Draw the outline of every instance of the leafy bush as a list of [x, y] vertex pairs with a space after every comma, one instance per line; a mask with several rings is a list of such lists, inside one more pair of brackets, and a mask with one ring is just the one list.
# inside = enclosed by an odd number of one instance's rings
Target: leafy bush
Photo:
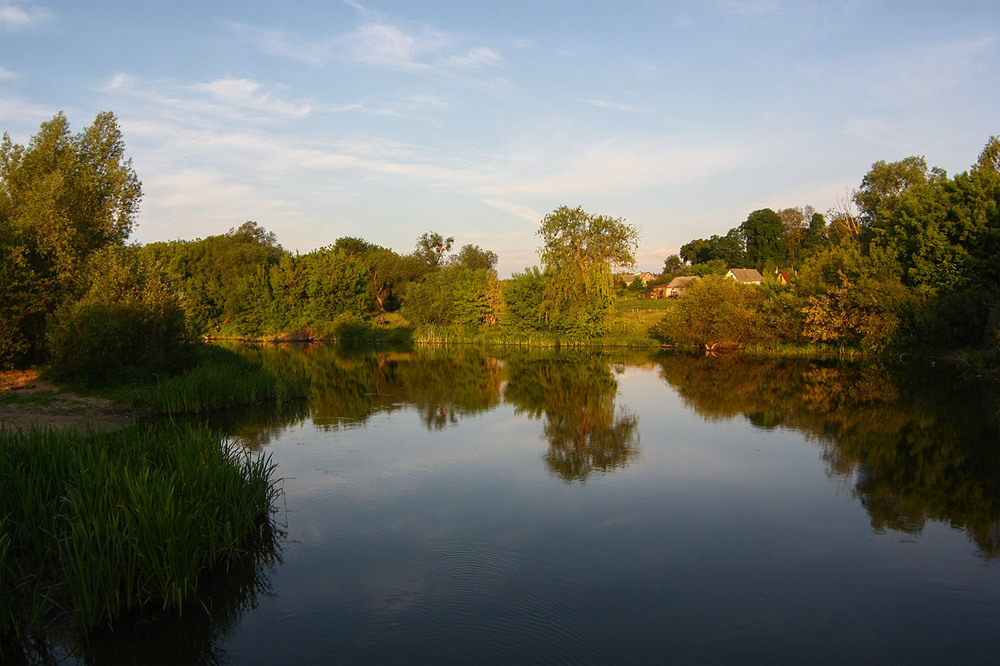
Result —
[[705, 344], [734, 345], [753, 339], [757, 336], [758, 314], [766, 297], [765, 289], [754, 285], [741, 284], [732, 279], [715, 276], [707, 276], [690, 285], [674, 307], [667, 311], [662, 319], [651, 327], [650, 334], [655, 338], [667, 343], [701, 345]]
[[91, 384], [99, 384], [113, 378], [139, 378], [150, 375], [174, 373], [184, 368], [190, 360], [190, 348], [186, 343], [184, 313], [176, 296], [161, 276], [156, 266], [132, 248], [114, 246], [93, 255], [88, 267], [89, 287], [79, 300], [67, 300], [57, 310], [48, 328], [50, 371], [57, 378]]

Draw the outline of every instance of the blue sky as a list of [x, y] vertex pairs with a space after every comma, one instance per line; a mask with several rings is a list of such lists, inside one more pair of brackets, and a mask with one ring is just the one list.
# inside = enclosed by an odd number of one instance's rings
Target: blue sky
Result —
[[145, 195], [133, 239], [139, 242], [214, 236], [251, 219], [274, 232], [285, 248], [303, 252], [355, 235], [405, 254], [424, 231], [435, 231], [498, 253], [501, 277], [538, 263], [538, 222], [561, 204], [624, 219], [642, 232], [637, 268], [660, 272], [665, 257], [693, 238], [725, 233], [756, 209], [811, 205], [824, 213], [860, 181], [873, 162], [919, 155], [952, 174], [968, 169], [991, 135], [1000, 135], [1000, 3], [767, 0], [566, 2], [557, 0], [433, 1], [335, 0], [308, 2], [140, 0], [90, 1], [0, 0], [0, 128], [22, 143], [60, 109], [79, 131], [104, 109], [116, 113]]

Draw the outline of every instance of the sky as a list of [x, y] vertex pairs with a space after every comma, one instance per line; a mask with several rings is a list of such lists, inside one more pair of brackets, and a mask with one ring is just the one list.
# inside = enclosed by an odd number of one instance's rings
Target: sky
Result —
[[660, 273], [665, 258], [692, 239], [724, 234], [757, 209], [811, 205], [822, 213], [836, 207], [876, 162], [918, 155], [952, 175], [969, 169], [991, 136], [1000, 134], [1000, 1], [638, 0], [326, 0], [322, 1], [0, 0], [0, 129], [23, 144], [60, 110], [80, 132], [102, 111], [114, 111], [144, 194], [132, 240], [139, 243], [219, 235], [251, 219], [276, 235], [283, 248], [304, 253], [350, 235], [407, 254], [421, 234], [432, 231], [497, 253], [501, 278], [538, 264], [539, 222], [562, 205], [625, 220], [641, 233], [636, 269]]

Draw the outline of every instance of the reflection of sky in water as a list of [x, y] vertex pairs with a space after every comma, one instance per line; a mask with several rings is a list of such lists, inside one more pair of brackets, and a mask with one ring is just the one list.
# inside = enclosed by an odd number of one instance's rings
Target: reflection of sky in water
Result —
[[748, 662], [927, 662], [984, 657], [1000, 647], [997, 601], [1000, 596], [1000, 566], [984, 566], [964, 533], [932, 522], [919, 535], [872, 531], [868, 515], [839, 479], [829, 478], [819, 448], [791, 429], [759, 430], [742, 417], [710, 422], [692, 412], [653, 369], [628, 367], [618, 377], [618, 404], [639, 416], [639, 454], [624, 467], [568, 484], [546, 469], [542, 421], [518, 416], [507, 403], [439, 430], [427, 430], [414, 408], [373, 416], [364, 427], [326, 432], [307, 423], [284, 431], [268, 446], [285, 480], [288, 537], [283, 563], [272, 577], [275, 593], [249, 614], [224, 648], [235, 662], [277, 660], [328, 663], [333, 661], [464, 662]]

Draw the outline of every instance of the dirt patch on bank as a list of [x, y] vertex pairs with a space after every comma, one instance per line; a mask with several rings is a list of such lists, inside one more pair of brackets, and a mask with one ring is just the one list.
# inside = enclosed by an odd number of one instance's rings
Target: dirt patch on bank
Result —
[[37, 371], [0, 371], [0, 424], [6, 428], [50, 427], [59, 429], [76, 428], [82, 430], [88, 427], [105, 430], [117, 430], [147, 416], [143, 411], [103, 398], [78, 395], [61, 389], [49, 381], [39, 378]]

